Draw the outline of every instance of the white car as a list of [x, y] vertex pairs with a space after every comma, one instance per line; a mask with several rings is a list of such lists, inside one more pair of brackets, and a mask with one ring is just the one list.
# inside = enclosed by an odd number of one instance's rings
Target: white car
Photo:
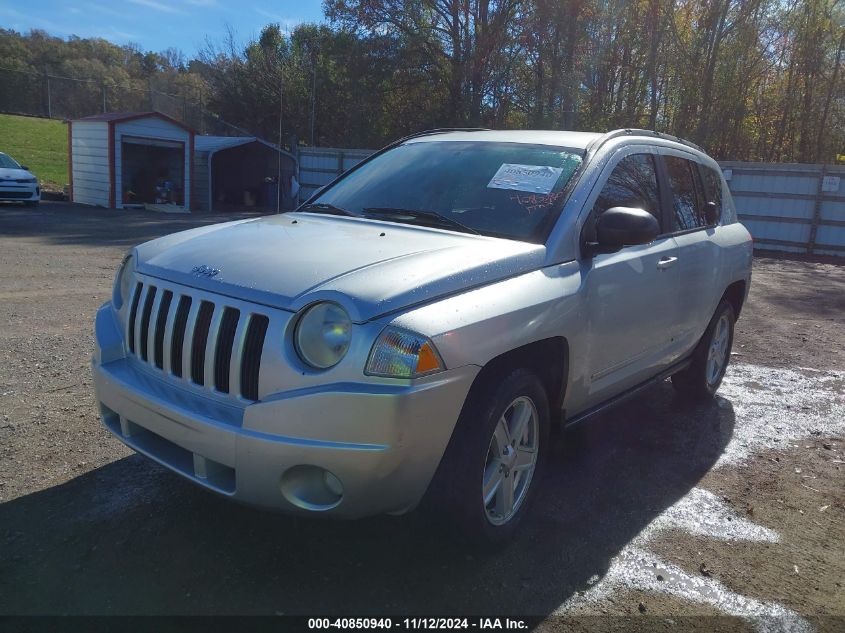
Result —
[[27, 167], [20, 164], [7, 154], [0, 152], [0, 202], [22, 202], [28, 206], [36, 206], [40, 201], [41, 190], [37, 178], [29, 171]]

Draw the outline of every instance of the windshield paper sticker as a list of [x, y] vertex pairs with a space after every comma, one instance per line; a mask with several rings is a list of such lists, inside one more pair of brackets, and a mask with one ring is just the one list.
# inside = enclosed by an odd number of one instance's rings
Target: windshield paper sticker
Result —
[[525, 191], [540, 194], [549, 194], [563, 172], [563, 168], [554, 167], [516, 164], [502, 164], [487, 186], [489, 188]]

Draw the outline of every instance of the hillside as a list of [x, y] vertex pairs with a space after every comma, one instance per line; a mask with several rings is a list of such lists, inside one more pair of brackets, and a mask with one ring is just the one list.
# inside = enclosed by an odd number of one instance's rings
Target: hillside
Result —
[[27, 166], [40, 179], [43, 189], [60, 192], [68, 181], [67, 170], [67, 129], [63, 121], [22, 116], [0, 114], [0, 151], [8, 154], [20, 163]]

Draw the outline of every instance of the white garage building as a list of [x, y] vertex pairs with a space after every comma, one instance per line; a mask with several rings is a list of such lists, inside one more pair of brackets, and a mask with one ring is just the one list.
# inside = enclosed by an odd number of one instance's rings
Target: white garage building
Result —
[[187, 211], [192, 208], [191, 192], [195, 133], [188, 127], [158, 112], [136, 112], [132, 113], [107, 113], [68, 121], [70, 189], [72, 202], [122, 209], [125, 205], [158, 204]]

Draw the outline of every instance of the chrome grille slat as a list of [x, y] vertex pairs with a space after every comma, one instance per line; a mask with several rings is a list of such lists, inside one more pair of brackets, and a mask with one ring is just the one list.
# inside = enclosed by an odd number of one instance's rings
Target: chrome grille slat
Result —
[[137, 328], [136, 348], [143, 361], [148, 361], [149, 355], [148, 343], [149, 341], [149, 327], [152, 308], [156, 298], [156, 287], [151, 285], [146, 288], [144, 303], [140, 322]]
[[230, 392], [231, 359], [233, 355], [233, 345], [241, 313], [238, 309], [226, 306], [223, 312], [218, 332], [213, 363], [213, 383], [216, 390], [226, 394]]
[[217, 305], [211, 304], [214, 306], [210, 323], [206, 339], [206, 345], [203, 360], [203, 385], [210, 390], [214, 389], [215, 381], [215, 374], [214, 370], [216, 355], [216, 348], [223, 315], [225, 308], [221, 305]]
[[148, 296], [148, 287], [144, 284], [139, 284], [139, 298], [134, 315], [134, 319], [132, 322], [132, 331], [131, 335], [133, 340], [133, 352], [140, 357], [141, 353], [140, 342], [141, 337], [140, 334], [140, 325], [144, 309]]
[[159, 312], [164, 293], [156, 290], [148, 321], [147, 332], [147, 360], [151, 365], [155, 365], [155, 343]]
[[137, 316], [137, 312], [143, 284], [141, 282], [137, 282], [135, 286], [125, 333], [125, 339], [128, 343], [130, 353], [134, 353], [136, 349], [135, 340], [135, 324]]
[[198, 300], [193, 300], [189, 311], [183, 340], [182, 363], [182, 378], [186, 380], [190, 380], [192, 376], [191, 368], [192, 364], [192, 358], [193, 342], [197, 318], [199, 311], [201, 302]]
[[251, 306], [238, 302], [234, 304], [203, 292], [139, 277], [135, 284], [130, 302], [125, 309], [126, 319], [125, 332], [130, 356], [138, 360], [147, 370], [191, 388], [241, 400], [258, 400], [258, 383], [263, 345], [269, 322], [268, 316], [252, 312]]
[[260, 360], [269, 323], [268, 317], [254, 313], [251, 317], [243, 348], [240, 382], [241, 393], [244, 398], [252, 400], [258, 400]]
[[214, 304], [205, 300], [201, 301], [198, 313], [194, 327], [193, 337], [190, 355], [190, 376], [192, 381], [196, 384], [201, 385], [205, 385], [205, 361], [209, 337], [209, 331], [214, 313]]
[[166, 372], [170, 372], [172, 363], [171, 359], [173, 331], [176, 318], [180, 297], [171, 291], [165, 291], [170, 293], [170, 297], [167, 314], [165, 315], [164, 330], [162, 338], [162, 356], [160, 368]]
[[184, 345], [191, 307], [193, 302], [190, 296], [182, 295], [177, 306], [173, 324], [170, 356], [171, 354], [170, 366], [171, 372], [176, 376], [181, 378], [185, 376], [183, 367], [184, 351]]
[[251, 322], [252, 315], [242, 312], [238, 321], [232, 344], [232, 351], [229, 364], [229, 393], [234, 394], [241, 394], [241, 366], [249, 322]]

